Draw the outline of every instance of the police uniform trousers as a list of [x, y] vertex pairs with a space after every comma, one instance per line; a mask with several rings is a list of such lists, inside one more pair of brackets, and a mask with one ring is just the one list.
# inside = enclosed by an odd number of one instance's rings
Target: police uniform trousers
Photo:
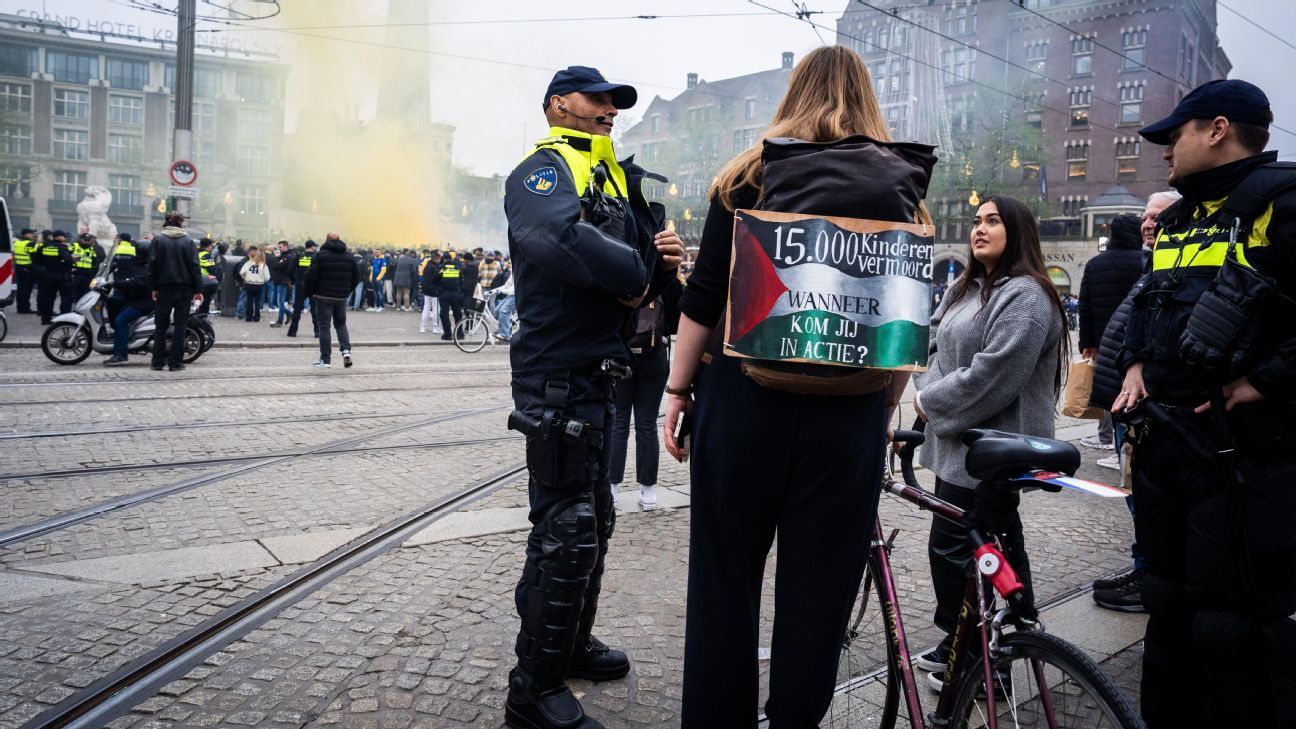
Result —
[[464, 318], [464, 296], [454, 287], [449, 293], [443, 292], [439, 297], [440, 320], [442, 325], [443, 336], [449, 337], [453, 335], [455, 325]]
[[[305, 290], [304, 281], [297, 283], [293, 290], [294, 292], [294, 304], [287, 334], [289, 336], [296, 336], [298, 331], [301, 315], [304, 308]], [[318, 337], [319, 333], [318, 321], [315, 315], [314, 303], [313, 299], [309, 310], [313, 332], [313, 336]]]
[[758, 702], [758, 627], [766, 559], [776, 535], [778, 542], [769, 698], [764, 708], [772, 729], [817, 727], [832, 699], [843, 638], [864, 570], [879, 499], [885, 442], [885, 392], [849, 397], [806, 396], [763, 388], [741, 373], [738, 359], [720, 355], [702, 368], [697, 381], [691, 475], [691, 520], [682, 715], [683, 729], [756, 726]]
[[1193, 414], [1191, 406], [1168, 407], [1171, 423], [1153, 422], [1139, 438], [1132, 457], [1134, 511], [1137, 543], [1146, 563], [1143, 598], [1149, 614], [1145, 643], [1141, 693], [1142, 713], [1150, 729], [1199, 726], [1296, 727], [1296, 624], [1290, 617], [1296, 609], [1296, 430], [1289, 407], [1264, 402], [1236, 407], [1230, 416], [1239, 473], [1246, 483], [1247, 497], [1242, 504], [1255, 588], [1254, 596], [1248, 598], [1246, 559], [1230, 492], [1232, 487], [1219, 468], [1211, 414]]
[[37, 296], [38, 312], [42, 320], [50, 318], [54, 315], [54, 303], [56, 296], [59, 300], [58, 314], [68, 313], [72, 310], [73, 294], [69, 275], [61, 271], [55, 272], [42, 272], [38, 284]]
[[38, 273], [31, 265], [26, 266], [15, 266], [15, 272], [17, 292], [17, 305], [18, 313], [33, 313], [32, 304], [32, 294], [37, 282]]
[[[614, 380], [601, 373], [573, 371], [567, 375], [568, 396], [558, 415], [583, 421], [591, 428], [583, 463], [571, 462], [564, 469], [570, 476], [545, 484], [549, 466], [538, 437], [528, 436], [527, 461], [530, 474], [528, 490], [532, 528], [527, 540], [525, 566], [514, 595], [521, 623], [516, 646], [519, 667], [540, 691], [560, 684], [568, 668], [574, 646], [586, 640], [593, 629], [605, 559], [615, 520], [608, 475], [614, 404]], [[555, 381], [554, 375], [523, 375], [512, 379], [512, 393], [516, 408], [531, 418], [540, 419], [546, 410], [546, 383]]]

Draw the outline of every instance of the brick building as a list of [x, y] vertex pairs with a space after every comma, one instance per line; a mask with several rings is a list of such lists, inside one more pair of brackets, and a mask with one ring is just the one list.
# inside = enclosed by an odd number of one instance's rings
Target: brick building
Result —
[[[1032, 136], [1039, 141], [1033, 150], [1003, 149], [1005, 163], [976, 179], [970, 169], [966, 186], [950, 185], [929, 202], [940, 220], [959, 221], [971, 216], [967, 199], [980, 179], [982, 195], [1001, 187], [1029, 190], [1042, 201], [1043, 232], [1054, 236], [1087, 238], [1104, 233], [1110, 205], [1089, 212], [1098, 198], [1143, 197], [1166, 187], [1161, 148], [1140, 142], [1137, 129], [1168, 114], [1183, 95], [1204, 81], [1227, 77], [1231, 64], [1217, 41], [1215, 0], [1023, 0], [1019, 2], [960, 0], [922, 4], [906, 0], [851, 1], [837, 22], [837, 42], [854, 48], [870, 68], [882, 106], [897, 138], [939, 143], [947, 151], [969, 141], [987, 143], [987, 126], [1011, 130], [991, 143]], [[942, 225], [942, 240], [962, 240], [966, 231], [963, 224]]]
[[[160, 227], [159, 201], [167, 194], [174, 122], [175, 51], [173, 43], [76, 31], [28, 17], [0, 14], [0, 195], [6, 199], [15, 228], [29, 226], [76, 230], [76, 207], [88, 185], [106, 186], [114, 197], [109, 214], [120, 230], [135, 234]], [[193, 149], [200, 193], [192, 208], [193, 228], [251, 238], [272, 229], [272, 211], [279, 207], [284, 118], [284, 81], [288, 66], [246, 54], [216, 54], [199, 50], [194, 67]]]

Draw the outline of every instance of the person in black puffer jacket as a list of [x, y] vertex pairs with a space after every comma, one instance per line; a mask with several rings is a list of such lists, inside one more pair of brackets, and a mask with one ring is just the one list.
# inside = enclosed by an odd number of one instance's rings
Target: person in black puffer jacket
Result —
[[[1138, 216], [1127, 214], [1115, 217], [1110, 224], [1111, 236], [1106, 249], [1086, 264], [1081, 282], [1079, 301], [1079, 344], [1083, 358], [1094, 360], [1098, 354], [1099, 341], [1109, 321], [1140, 275], [1142, 268], [1140, 221]], [[1099, 423], [1097, 435], [1082, 439], [1083, 445], [1105, 449], [1113, 448], [1113, 427], [1110, 415], [1105, 413]]]
[[319, 329], [320, 359], [313, 366], [327, 369], [330, 365], [331, 352], [330, 321], [335, 322], [339, 344], [345, 367], [352, 367], [349, 333], [346, 323], [347, 298], [360, 282], [360, 275], [353, 256], [347, 252], [346, 246], [337, 233], [329, 233], [320, 251], [311, 262], [304, 279], [304, 298], [308, 298], [315, 302], [314, 307]]

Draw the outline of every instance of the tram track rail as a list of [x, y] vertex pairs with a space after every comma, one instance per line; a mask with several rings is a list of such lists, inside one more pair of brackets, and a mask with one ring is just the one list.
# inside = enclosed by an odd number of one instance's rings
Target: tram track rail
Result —
[[[205, 394], [183, 394], [158, 396], [82, 399], [71, 401], [64, 399], [32, 401], [9, 401], [5, 407], [47, 406], [51, 405], [125, 403], [182, 400], [186, 401], [237, 398], [321, 396], [322, 392], [314, 390], [295, 391], [282, 391]], [[329, 391], [328, 396], [360, 394], [378, 392], [391, 393], [392, 387], [379, 387]], [[464, 384], [451, 385], [419, 385], [419, 391], [462, 389]], [[510, 387], [511, 383], [506, 381], [501, 383], [472, 383], [473, 388], [499, 388]], [[506, 370], [500, 374], [509, 374]]]
[[[0, 388], [94, 386], [163, 384], [175, 384], [193, 382], [234, 381], [246, 381], [250, 375], [181, 376], [174, 378], [158, 378], [154, 377], [138, 379], [120, 378], [85, 380], [74, 379], [60, 380], [36, 380], [20, 382], [0, 381]], [[426, 368], [408, 371], [395, 371], [377, 372], [370, 370], [355, 372], [300, 372], [294, 367], [290, 377], [297, 381], [315, 378], [359, 378], [421, 375], [493, 374], [501, 371], [499, 367], [480, 366], [471, 368], [445, 369]], [[249, 372], [264, 373], [268, 369], [276, 374], [275, 368], [246, 368]]]
[[[55, 470], [15, 474], [0, 474], [0, 481], [52, 479], [126, 472], [143, 472], [160, 470], [198, 468], [254, 461], [267, 460], [267, 455], [253, 456], [236, 456], [142, 464], [125, 464], [97, 467]], [[374, 452], [422, 450], [461, 447], [524, 440], [522, 435], [405, 444], [366, 446], [318, 451], [311, 449], [300, 449], [278, 455], [301, 458]]]
[[327, 442], [315, 447], [286, 454], [263, 457], [223, 470], [121, 496], [31, 523], [0, 531], [0, 550], [110, 514], [161, 498], [223, 481], [273, 465], [352, 445], [376, 438], [493, 412], [497, 412], [512, 408], [511, 404], [498, 405], [455, 412]]
[[30, 431], [11, 433], [0, 433], [0, 441], [20, 439], [68, 437], [141, 432], [220, 428], [238, 428], [271, 425], [288, 425], [300, 423], [313, 423], [350, 420], [391, 419], [426, 414], [425, 410], [415, 411], [319, 415], [285, 418], [271, 418], [252, 420], [120, 426], [90, 429], [74, 429], [55, 431]]
[[525, 463], [508, 467], [460, 491], [407, 514], [339, 548], [285, 578], [246, 597], [212, 617], [77, 692], [22, 725], [22, 729], [99, 728], [116, 719], [212, 655], [333, 580], [395, 548], [433, 522], [489, 494], [526, 472]]

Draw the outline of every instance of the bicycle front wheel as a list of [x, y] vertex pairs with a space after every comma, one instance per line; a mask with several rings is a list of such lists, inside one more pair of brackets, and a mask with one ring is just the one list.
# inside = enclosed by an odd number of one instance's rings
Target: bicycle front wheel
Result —
[[[995, 710], [998, 727], [1065, 729], [1147, 729], [1139, 715], [1110, 678], [1078, 648], [1055, 636], [1035, 631], [1006, 633], [1000, 641], [1001, 655], [995, 662], [996, 688]], [[959, 678], [951, 728], [972, 729], [988, 725], [984, 673], [979, 664]]]
[[456, 323], [453, 333], [453, 341], [460, 350], [466, 353], [474, 353], [481, 350], [486, 344], [490, 335], [489, 327], [483, 316], [469, 316]]

